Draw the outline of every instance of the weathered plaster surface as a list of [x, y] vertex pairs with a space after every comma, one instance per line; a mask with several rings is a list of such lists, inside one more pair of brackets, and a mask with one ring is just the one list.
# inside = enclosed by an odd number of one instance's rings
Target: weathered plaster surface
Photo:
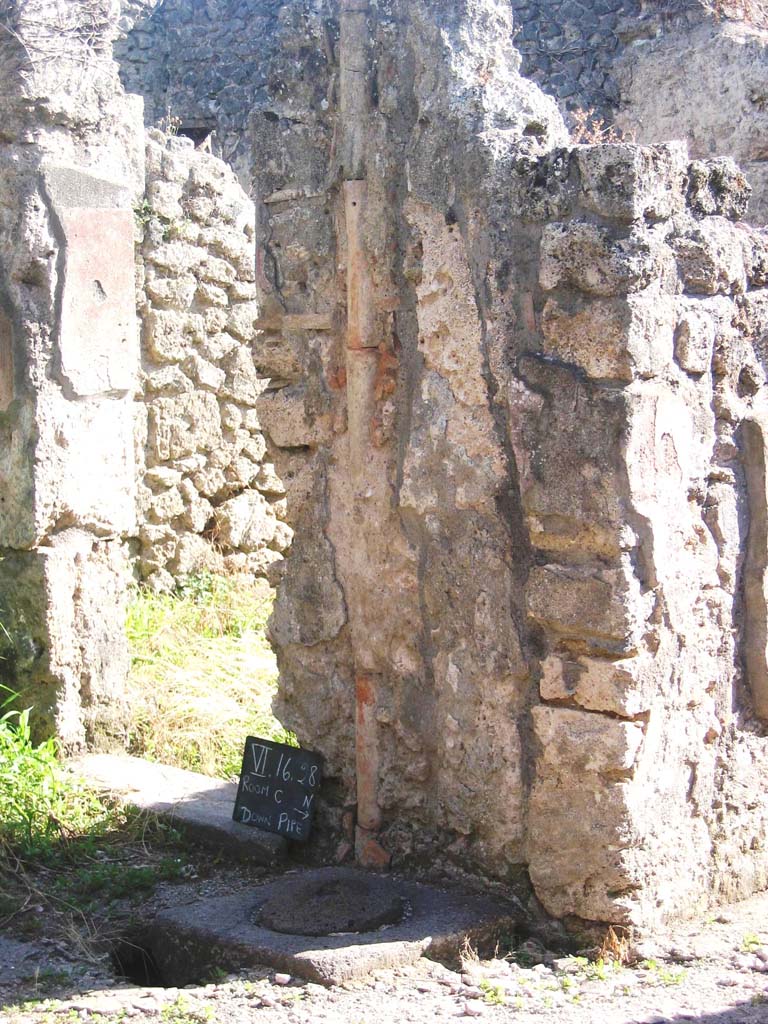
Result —
[[42, 728], [53, 726], [67, 746], [119, 741], [122, 725], [121, 688], [128, 662], [122, 617], [127, 568], [123, 540], [135, 523], [132, 393], [138, 375], [138, 337], [133, 299], [132, 202], [143, 177], [140, 106], [123, 96], [109, 47], [118, 29], [111, 4], [28, 0], [4, 11], [6, 29], [0, 43], [3, 144], [0, 166], [3, 247], [0, 269], [0, 292], [3, 309], [3, 410], [0, 414], [0, 620], [3, 625], [3, 680], [35, 704]]

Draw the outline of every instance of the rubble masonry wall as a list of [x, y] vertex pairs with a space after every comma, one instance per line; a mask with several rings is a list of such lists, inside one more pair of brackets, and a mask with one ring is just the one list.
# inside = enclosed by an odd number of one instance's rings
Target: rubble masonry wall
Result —
[[146, 141], [146, 198], [137, 206], [139, 291], [138, 306], [142, 324], [142, 385], [137, 399], [138, 461], [139, 577], [155, 589], [170, 590], [176, 579], [204, 570], [265, 575], [289, 544], [293, 533], [284, 522], [284, 487], [267, 458], [255, 404], [268, 382], [256, 370], [252, 349], [259, 315], [255, 281], [254, 208], [230, 169], [217, 158], [195, 149], [191, 140], [151, 130]]

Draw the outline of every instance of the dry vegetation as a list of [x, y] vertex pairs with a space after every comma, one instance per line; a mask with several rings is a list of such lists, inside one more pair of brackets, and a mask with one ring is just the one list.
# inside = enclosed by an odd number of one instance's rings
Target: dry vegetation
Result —
[[224, 577], [206, 574], [188, 578], [173, 594], [155, 594], [138, 588], [130, 604], [127, 627], [133, 662], [128, 686], [132, 718], [130, 753], [215, 776], [230, 777], [238, 775], [245, 735], [253, 734], [285, 742], [296, 742], [273, 717], [270, 705], [277, 686], [277, 663], [265, 637], [265, 625], [273, 604], [269, 588], [246, 577]]
[[614, 125], [607, 123], [603, 117], [597, 114], [594, 108], [585, 109], [577, 108], [569, 113], [569, 119], [571, 123], [571, 139], [576, 144], [600, 144], [624, 142], [634, 142], [634, 136], [623, 132]]

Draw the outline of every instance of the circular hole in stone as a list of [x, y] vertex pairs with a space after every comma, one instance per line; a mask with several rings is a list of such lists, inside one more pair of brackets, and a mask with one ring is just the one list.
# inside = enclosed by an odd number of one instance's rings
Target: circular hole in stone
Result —
[[405, 901], [391, 882], [374, 878], [364, 879], [343, 879], [302, 881], [298, 879], [287, 879], [281, 884], [274, 887], [269, 899], [256, 910], [254, 917], [255, 923], [282, 934], [325, 936], [337, 933], [363, 933], [373, 931], [385, 925], [397, 924], [402, 920]]

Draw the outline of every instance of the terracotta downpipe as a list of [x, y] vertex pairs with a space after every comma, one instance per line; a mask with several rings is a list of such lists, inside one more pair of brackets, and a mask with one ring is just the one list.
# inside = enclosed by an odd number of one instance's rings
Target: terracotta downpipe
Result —
[[[365, 495], [371, 445], [371, 425], [375, 410], [375, 384], [378, 362], [378, 351], [372, 311], [372, 286], [364, 237], [367, 196], [365, 157], [365, 140], [369, 115], [368, 0], [341, 0], [340, 21], [340, 160], [343, 176], [347, 262], [347, 305], [346, 362], [350, 483], [357, 503]], [[361, 866], [386, 867], [390, 858], [377, 842], [376, 834], [381, 824], [381, 812], [378, 801], [379, 750], [378, 741], [376, 677], [357, 670], [356, 675], [356, 772], [357, 822], [355, 832], [355, 855]], [[354, 594], [349, 594], [348, 606], [353, 629], [359, 613]]]

